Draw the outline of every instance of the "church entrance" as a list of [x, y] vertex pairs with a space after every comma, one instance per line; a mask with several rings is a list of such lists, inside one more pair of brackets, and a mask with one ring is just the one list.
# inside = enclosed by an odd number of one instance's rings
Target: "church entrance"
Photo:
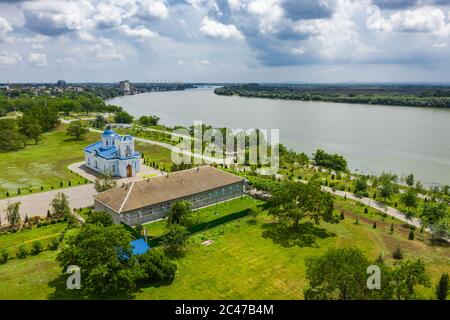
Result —
[[132, 177], [132, 169], [131, 165], [128, 165], [127, 168], [127, 177]]

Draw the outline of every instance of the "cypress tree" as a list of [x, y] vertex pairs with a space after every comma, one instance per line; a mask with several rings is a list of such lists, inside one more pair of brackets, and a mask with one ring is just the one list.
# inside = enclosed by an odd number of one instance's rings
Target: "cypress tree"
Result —
[[437, 285], [436, 286], [436, 298], [439, 300], [446, 300], [448, 295], [449, 289], [449, 276], [447, 273], [443, 273]]

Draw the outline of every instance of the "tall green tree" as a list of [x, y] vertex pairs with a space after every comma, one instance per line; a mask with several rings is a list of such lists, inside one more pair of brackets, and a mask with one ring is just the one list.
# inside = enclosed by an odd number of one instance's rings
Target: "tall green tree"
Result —
[[67, 135], [75, 137], [78, 140], [83, 140], [88, 132], [89, 132], [88, 128], [79, 121], [72, 121], [68, 126], [66, 130]]
[[178, 201], [174, 203], [173, 203], [171, 207], [170, 211], [168, 215], [167, 221], [169, 225], [176, 224], [187, 226], [191, 223], [192, 212], [190, 203], [186, 201]]
[[354, 193], [360, 196], [367, 196], [368, 194], [368, 187], [367, 178], [364, 176], [359, 176], [354, 182]]
[[449, 281], [449, 277], [448, 273], [443, 273], [441, 276], [439, 281], [437, 285], [436, 286], [436, 298], [439, 300], [446, 300], [450, 289]]
[[[360, 249], [351, 247], [349, 248], [333, 248], [328, 250], [324, 255], [316, 257], [310, 257], [306, 259], [306, 277], [309, 283], [308, 287], [304, 292], [305, 300], [355, 300], [378, 299], [389, 299], [392, 295], [392, 289], [390, 285], [390, 279], [388, 267], [380, 262], [369, 262]], [[377, 289], [369, 290], [367, 286], [367, 268], [371, 265], [377, 265], [381, 270], [381, 290]]]
[[7, 220], [10, 225], [15, 226], [19, 225], [21, 220], [19, 210], [21, 202], [12, 202], [7, 205], [6, 214], [6, 216]]
[[431, 286], [429, 277], [426, 272], [425, 264], [420, 260], [412, 261], [410, 260], [401, 262], [396, 266], [394, 268], [392, 272], [392, 276], [394, 288], [394, 294], [398, 300], [409, 300], [415, 298], [416, 287], [420, 285], [427, 287]]
[[305, 218], [309, 218], [317, 224], [322, 220], [328, 222], [335, 223], [339, 222], [340, 218], [333, 215], [334, 205], [332, 195], [321, 190], [320, 182], [316, 180], [311, 180], [305, 184], [298, 182], [284, 182], [281, 187], [273, 193], [270, 201], [272, 205], [269, 213], [283, 220], [292, 221], [295, 228], [298, 228], [300, 221]]
[[409, 209], [417, 208], [418, 204], [418, 198], [417, 194], [415, 190], [411, 188], [408, 188], [401, 196], [401, 200], [404, 205]]
[[415, 182], [415, 178], [413, 174], [412, 173], [407, 176], [406, 176], [404, 180], [405, 180], [405, 182], [409, 187], [413, 187]]
[[41, 137], [42, 133], [42, 128], [38, 121], [39, 120], [28, 114], [24, 114], [20, 120], [19, 121], [19, 132], [25, 136], [29, 139], [34, 140], [34, 141], [36, 145], [39, 141]]
[[130, 244], [131, 238], [130, 234], [120, 225], [111, 225], [106, 227], [98, 223], [94, 224], [85, 224], [74, 234], [66, 235], [60, 252], [56, 258], [65, 273], [69, 265], [75, 265], [80, 267], [82, 273], [81, 282], [81, 291], [85, 294], [95, 296], [114, 296], [122, 292], [131, 292], [135, 287], [135, 281], [140, 275], [140, 270], [132, 253], [132, 249]]
[[117, 112], [115, 115], [115, 122], [118, 123], [128, 124], [132, 123], [133, 119], [133, 116], [132, 116], [128, 113], [124, 111], [120, 112]]
[[187, 230], [183, 225], [173, 224], [168, 227], [168, 231], [164, 235], [162, 244], [170, 254], [174, 255], [178, 255], [182, 254], [187, 244], [188, 236], [189, 234]]
[[66, 194], [62, 192], [58, 192], [54, 198], [51, 202], [51, 217], [54, 218], [58, 218], [69, 217], [70, 215], [70, 209], [69, 202], [68, 198]]

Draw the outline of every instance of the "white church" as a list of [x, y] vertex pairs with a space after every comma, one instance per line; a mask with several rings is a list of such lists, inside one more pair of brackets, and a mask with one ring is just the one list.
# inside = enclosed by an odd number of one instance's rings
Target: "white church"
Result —
[[134, 137], [130, 135], [123, 136], [115, 132], [114, 130], [108, 128], [101, 134], [101, 141], [95, 143], [88, 146], [84, 149], [85, 159], [85, 165], [90, 168], [98, 172], [111, 174], [114, 177], [131, 177], [136, 175], [140, 170], [140, 153], [134, 150]]

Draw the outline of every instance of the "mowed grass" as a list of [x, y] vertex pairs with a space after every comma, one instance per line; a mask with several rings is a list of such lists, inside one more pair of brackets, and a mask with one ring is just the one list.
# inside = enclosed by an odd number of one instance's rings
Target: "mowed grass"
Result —
[[0, 251], [5, 248], [9, 253], [10, 257], [15, 256], [18, 246], [22, 243], [24, 243], [27, 249], [30, 250], [34, 241], [40, 241], [44, 248], [50, 243], [53, 238], [59, 237], [60, 233], [65, 229], [67, 224], [61, 222], [59, 223], [51, 224], [46, 226], [34, 227], [31, 229], [0, 235]]
[[36, 145], [32, 144], [23, 149], [17, 151], [0, 153], [0, 165], [1, 169], [0, 178], [0, 198], [6, 197], [6, 191], [11, 196], [17, 196], [19, 187], [21, 190], [21, 195], [29, 194], [29, 189], [33, 192], [37, 192], [41, 191], [41, 186], [48, 192], [52, 187], [56, 189], [60, 187], [60, 182], [63, 181], [63, 187], [67, 187], [70, 180], [72, 186], [85, 183], [85, 179], [68, 170], [67, 165], [84, 160], [83, 151], [84, 147], [99, 139], [98, 133], [88, 133], [86, 140], [78, 141], [66, 135], [64, 126], [56, 130], [44, 134], [42, 140]]
[[[345, 219], [338, 224], [322, 223], [318, 226], [304, 220], [299, 232], [294, 232], [289, 228], [282, 227], [275, 223], [272, 217], [264, 213], [254, 221], [248, 216], [197, 232], [190, 239], [190, 243], [184, 256], [176, 260], [178, 268], [175, 280], [171, 285], [141, 287], [135, 295], [135, 299], [303, 299], [303, 291], [307, 286], [305, 263], [307, 257], [321, 255], [330, 247], [342, 247], [355, 246], [359, 248], [371, 259], [376, 259], [381, 252], [387, 264], [393, 264], [391, 256], [393, 249], [398, 243], [404, 251], [405, 259], [422, 259], [426, 264], [428, 273], [431, 277], [433, 286], [429, 288], [418, 288], [419, 297], [430, 299], [434, 297], [434, 286], [442, 272], [449, 271], [450, 251], [448, 247], [430, 246], [426, 240], [407, 240], [408, 229], [399, 222], [393, 221], [395, 228], [393, 235], [390, 231], [391, 218], [373, 213], [364, 214], [364, 208], [348, 200], [336, 199], [336, 214], [344, 210]], [[65, 296], [63, 294], [55, 294], [55, 283], [61, 283], [61, 272], [55, 260], [55, 252], [45, 252], [37, 256], [28, 258], [24, 260], [16, 259], [0, 266], [0, 299], [22, 298], [27, 299], [42, 299]], [[213, 221], [234, 213], [238, 210], [261, 204], [252, 199], [244, 198], [230, 202], [224, 207], [217, 206], [204, 209], [200, 213], [208, 221]], [[161, 234], [165, 225], [161, 222], [147, 225], [150, 235], [158, 235], [158, 224]], [[200, 244], [206, 240], [214, 240], [210, 246]], [[377, 221], [377, 228], [373, 229], [373, 221]], [[360, 224], [354, 224], [357, 216]], [[416, 236], [420, 235], [417, 229]]]

